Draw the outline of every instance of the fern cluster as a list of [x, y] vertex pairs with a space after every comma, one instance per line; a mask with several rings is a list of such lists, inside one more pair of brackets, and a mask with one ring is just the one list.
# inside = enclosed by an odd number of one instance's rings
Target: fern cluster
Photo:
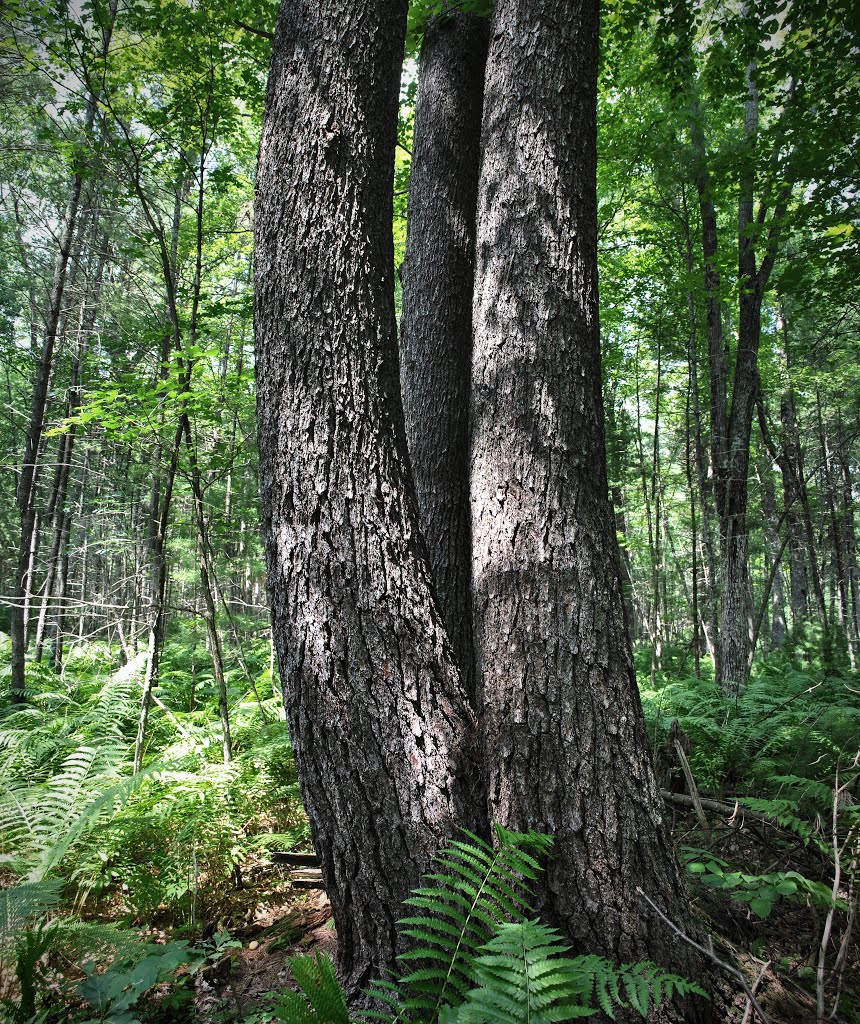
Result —
[[379, 1008], [360, 1011], [359, 1018], [393, 1024], [509, 1024], [569, 1021], [596, 1012], [591, 999], [612, 1019], [615, 1006], [631, 1007], [645, 1017], [651, 1006], [675, 995], [704, 994], [697, 986], [646, 963], [618, 967], [597, 956], [573, 956], [559, 933], [531, 917], [529, 885], [541, 870], [540, 859], [550, 851], [552, 838], [539, 833], [518, 834], [497, 826], [495, 847], [470, 833], [448, 845], [436, 859], [436, 868], [405, 903], [416, 912], [400, 921], [401, 931], [413, 945], [398, 958], [408, 968], [399, 979], [379, 981], [367, 992]]
[[[728, 696], [707, 679], [681, 678], [665, 683], [655, 691], [643, 686], [643, 705], [656, 740], [676, 718], [691, 741], [690, 763], [701, 791], [712, 794], [794, 800], [803, 817], [827, 810], [833, 771], [846, 751], [856, 750], [856, 738], [860, 731], [860, 705], [845, 699], [848, 680], [840, 676], [814, 677], [797, 669], [782, 655], [775, 655], [756, 665], [748, 687], [736, 698]], [[825, 792], [815, 788], [815, 782], [825, 784]]]
[[163, 662], [164, 697], [170, 702], [170, 715], [155, 707], [150, 715], [149, 746], [144, 771], [132, 777], [131, 768], [145, 658], [140, 657], [117, 669], [107, 645], [92, 644], [70, 652], [63, 678], [36, 665], [28, 666], [28, 704], [22, 707], [0, 706], [0, 858], [6, 875], [0, 897], [0, 998], [8, 998], [8, 1020], [31, 1017], [42, 989], [41, 968], [45, 952], [62, 952], [74, 962], [136, 962], [145, 948], [135, 932], [78, 919], [91, 895], [103, 894], [132, 917], [168, 910], [176, 923], [187, 922], [199, 904], [198, 889], [223, 882], [250, 851], [270, 845], [272, 834], [302, 842], [307, 831], [289, 739], [270, 684], [248, 694], [237, 683], [233, 690], [234, 760], [223, 766], [217, 717], [204, 702], [206, 682], [176, 668], [168, 656]]

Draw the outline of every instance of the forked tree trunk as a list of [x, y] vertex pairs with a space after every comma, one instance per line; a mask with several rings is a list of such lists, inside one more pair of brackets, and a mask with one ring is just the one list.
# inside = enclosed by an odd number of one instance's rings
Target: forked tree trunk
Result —
[[555, 851], [541, 896], [543, 913], [569, 936], [577, 948], [624, 960], [652, 959], [692, 976], [704, 976], [703, 964], [673, 938], [636, 892], [639, 886], [679, 922], [689, 923], [688, 902], [656, 787], [624, 619], [618, 550], [608, 498], [598, 325], [596, 179], [596, 90], [598, 47], [597, 0], [499, 0], [495, 8], [486, 78], [477, 228], [472, 407], [472, 530], [478, 688], [491, 816], [514, 829], [539, 829], [555, 835]]
[[488, 20], [469, 15], [455, 15], [431, 20], [422, 45], [410, 182], [406, 253], [402, 271], [403, 291], [400, 349], [402, 395], [410, 459], [415, 482], [421, 526], [444, 619], [467, 690], [473, 691], [473, 662], [470, 589], [471, 561], [468, 468], [468, 434], [475, 223], [484, 74], [489, 28]]
[[472, 744], [475, 729], [432, 587], [430, 571], [417, 530], [417, 508], [408, 463], [400, 393], [393, 293], [392, 190], [399, 85], [407, 0], [332, 1], [283, 0], [276, 31], [260, 155], [255, 216], [256, 322], [260, 472], [271, 612], [285, 702], [304, 800], [338, 931], [340, 967], [352, 993], [380, 969], [392, 968], [401, 903], [442, 841], [460, 824], [474, 823]]

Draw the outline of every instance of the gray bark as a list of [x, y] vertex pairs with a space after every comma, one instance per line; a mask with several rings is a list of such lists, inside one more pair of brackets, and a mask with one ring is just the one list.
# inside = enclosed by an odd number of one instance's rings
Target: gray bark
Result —
[[540, 894], [544, 916], [561, 927], [577, 948], [626, 960], [649, 958], [701, 977], [695, 955], [679, 948], [639, 898], [636, 887], [656, 896], [674, 920], [688, 922], [687, 899], [665, 823], [646, 737], [624, 617], [618, 553], [607, 486], [597, 302], [596, 149], [595, 125], [598, 12], [597, 0], [500, 0], [495, 9], [487, 68], [478, 208], [474, 326], [471, 487], [477, 680], [491, 816], [512, 829], [539, 829], [555, 834], [555, 853]]
[[468, 470], [468, 433], [475, 222], [484, 73], [489, 31], [488, 20], [465, 14], [431, 20], [422, 46], [410, 183], [406, 254], [402, 270], [403, 296], [400, 348], [401, 386], [409, 451], [417, 495], [421, 529], [427, 548], [442, 612], [467, 691], [473, 692], [473, 659], [470, 591], [471, 559]]
[[284, 0], [277, 27], [261, 145], [255, 216], [257, 374], [261, 487], [271, 613], [284, 697], [307, 813], [338, 930], [340, 968], [352, 993], [381, 968], [392, 968], [402, 902], [441, 842], [460, 824], [475, 822], [471, 752], [475, 731], [420, 539], [401, 408], [393, 292], [392, 194], [397, 105], [407, 3], [403, 0], [375, 0], [362, 4]]

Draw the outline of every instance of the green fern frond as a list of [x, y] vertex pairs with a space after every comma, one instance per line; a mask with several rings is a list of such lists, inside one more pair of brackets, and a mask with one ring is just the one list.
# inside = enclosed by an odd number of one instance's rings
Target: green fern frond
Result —
[[474, 960], [474, 971], [477, 987], [471, 991], [455, 1015], [447, 1014], [448, 1019], [459, 1024], [521, 1024], [524, 1020], [535, 1024], [568, 1021], [592, 1015], [596, 1011], [585, 1003], [592, 986], [576, 968], [575, 962], [564, 957], [567, 948], [557, 931], [534, 920], [500, 924], [496, 935], [484, 947], [483, 953]]
[[[436, 1020], [441, 1007], [460, 1003], [474, 986], [473, 961], [479, 950], [492, 938], [501, 922], [525, 920], [529, 912], [528, 885], [541, 871], [539, 859], [551, 849], [552, 838], [539, 833], [516, 833], [497, 826], [495, 847], [467, 830], [441, 850], [434, 863], [440, 869], [425, 876], [425, 885], [417, 888], [404, 904], [419, 912], [401, 920], [402, 934], [411, 939], [414, 947], [399, 957], [404, 965], [417, 965], [399, 980], [401, 999], [393, 1015], [380, 1011], [364, 1011], [360, 1017], [384, 1021]], [[391, 1005], [391, 989], [376, 983], [367, 994], [376, 1001]]]
[[274, 1010], [276, 1017], [290, 1024], [349, 1024], [349, 1014], [344, 993], [337, 979], [331, 959], [325, 953], [292, 958], [289, 963], [291, 972], [301, 992], [286, 992], [282, 994]]
[[47, 880], [38, 882], [25, 882], [0, 890], [0, 946], [14, 941], [16, 937], [24, 928], [27, 923], [44, 916], [58, 905], [61, 897], [63, 885], [63, 880]]

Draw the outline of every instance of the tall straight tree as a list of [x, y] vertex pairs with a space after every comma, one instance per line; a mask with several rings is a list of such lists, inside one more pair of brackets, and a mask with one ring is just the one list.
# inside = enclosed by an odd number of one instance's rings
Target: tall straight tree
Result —
[[410, 457], [416, 488], [421, 524], [447, 630], [454, 646], [466, 688], [472, 692], [473, 666], [470, 587], [471, 557], [468, 476], [469, 449], [468, 438], [475, 222], [484, 75], [490, 21], [473, 15], [457, 14], [432, 18], [425, 33], [421, 53], [410, 183], [406, 253], [402, 271], [403, 289], [400, 348], [402, 393]]
[[[13, 702], [20, 703], [25, 700], [25, 663], [28, 640], [27, 618], [32, 584], [30, 568], [34, 543], [37, 539], [37, 517], [36, 496], [40, 457], [55, 354], [64, 319], [66, 285], [70, 269], [78, 260], [85, 233], [77, 230], [84, 185], [87, 175], [85, 160], [78, 153], [72, 162], [68, 198], [58, 233], [59, 243], [46, 305], [44, 338], [34, 378], [30, 413], [20, 471], [17, 478], [16, 497], [20, 521], [19, 553], [10, 612], [11, 656], [11, 694]], [[96, 8], [95, 44], [103, 61], [109, 53], [117, 9], [117, 0], [112, 0], [104, 9]], [[95, 125], [99, 94], [91, 89], [87, 94], [82, 130], [83, 138], [88, 145]]]
[[688, 920], [687, 901], [654, 777], [624, 616], [618, 547], [608, 494], [601, 381], [597, 280], [596, 111], [599, 12], [597, 0], [499, 0], [495, 7], [486, 76], [477, 223], [472, 408], [472, 509], [474, 608], [479, 698], [490, 815], [510, 828], [554, 833], [556, 855], [546, 874], [542, 910], [581, 948], [624, 960], [648, 958], [700, 976], [703, 967], [652, 914], [636, 889], [656, 898], [676, 922]]
[[260, 151], [255, 219], [257, 375], [261, 487], [272, 620], [287, 713], [308, 816], [338, 930], [340, 966], [351, 992], [367, 981], [374, 969], [392, 967], [401, 904], [441, 842], [460, 824], [474, 824], [476, 801], [462, 782], [476, 776], [468, 762], [475, 731], [417, 530], [417, 512], [407, 455], [400, 393], [393, 288], [392, 195], [398, 97], [407, 8], [406, 0], [334, 1], [283, 0], [277, 26]]

